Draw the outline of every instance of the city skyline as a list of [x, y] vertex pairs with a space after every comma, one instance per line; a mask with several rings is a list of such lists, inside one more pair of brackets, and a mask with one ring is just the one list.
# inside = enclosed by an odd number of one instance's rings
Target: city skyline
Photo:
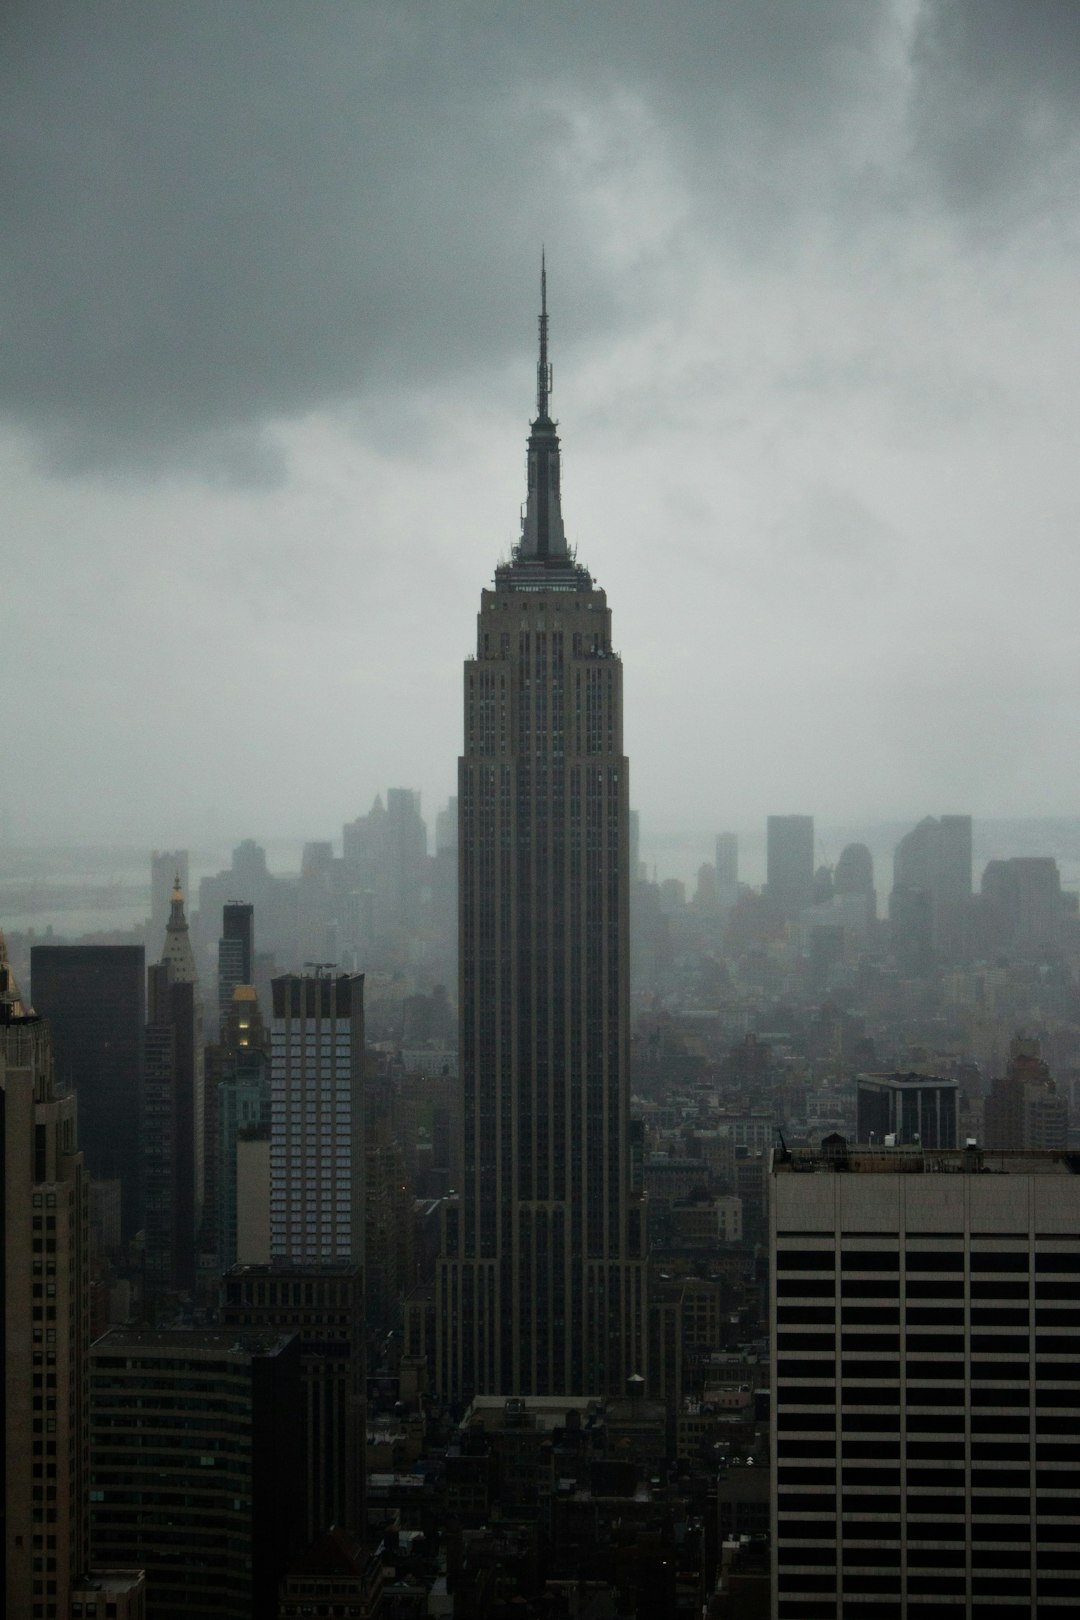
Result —
[[[317, 1611], [380, 1620], [425, 1614], [886, 1620], [958, 1606], [972, 1620], [1066, 1613], [1080, 1589], [1074, 1470], [1080, 1439], [1080, 833], [1076, 523], [1080, 9], [1046, 0], [606, 0], [583, 6], [372, 0], [352, 7], [13, 0], [0, 14], [6, 148], [0, 444], [6, 776], [0, 791], [0, 1374], [0, 1614], [43, 1620], [288, 1620]], [[540, 288], [535, 403], [519, 458], [537, 270]]]
[[[620, 643], [632, 673], [629, 734], [644, 825], [671, 830], [671, 785], [692, 746], [700, 763], [679, 794], [679, 814], [713, 830], [800, 805], [824, 819], [917, 819], [934, 805], [988, 816], [1050, 813], [1070, 803], [1077, 654], [1071, 619], [1077, 425], [1071, 197], [1079, 146], [1068, 72], [1077, 44], [1067, 10], [1036, 5], [838, 4], [809, 8], [688, 7], [675, 30], [644, 5], [620, 28], [610, 10], [486, 21], [463, 11], [327, 13], [301, 31], [286, 7], [265, 9], [256, 52], [242, 13], [56, 7], [47, 28], [17, 4], [5, 14], [17, 122], [15, 211], [8, 315], [13, 347], [3, 398], [4, 523], [18, 559], [4, 598], [10, 713], [26, 769], [0, 805], [10, 837], [189, 839], [211, 810], [254, 827], [271, 801], [281, 829], [340, 823], [386, 783], [417, 785], [431, 808], [452, 785], [452, 681], [477, 571], [514, 537], [521, 361], [536, 258], [544, 240], [560, 310], [560, 398], [573, 424], [572, 507], [598, 573], [620, 580]], [[341, 752], [328, 686], [362, 715], [362, 747]], [[283, 779], [272, 763], [276, 738], [289, 719], [297, 768]], [[247, 698], [239, 748], [232, 689]], [[193, 84], [202, 109], [197, 132], [187, 121]]]

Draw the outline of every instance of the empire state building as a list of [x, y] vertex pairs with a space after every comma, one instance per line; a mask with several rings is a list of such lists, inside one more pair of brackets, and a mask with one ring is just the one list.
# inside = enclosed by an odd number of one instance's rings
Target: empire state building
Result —
[[629, 1106], [628, 772], [622, 737], [622, 666], [613, 646], [607, 598], [567, 544], [561, 511], [559, 438], [549, 410], [552, 375], [547, 356], [546, 275], [542, 274], [537, 412], [527, 443], [527, 497], [520, 540], [481, 597], [476, 652], [464, 668], [464, 751], [459, 763], [460, 1064], [463, 1112], [462, 1184], [448, 1208], [436, 1286], [436, 1385], [444, 1396], [621, 1393], [632, 1374], [645, 1374], [644, 1208], [630, 1177]]

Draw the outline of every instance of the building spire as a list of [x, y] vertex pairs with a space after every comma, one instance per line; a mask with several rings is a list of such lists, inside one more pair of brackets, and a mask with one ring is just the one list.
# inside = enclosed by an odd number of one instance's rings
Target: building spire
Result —
[[197, 971], [185, 911], [183, 891], [179, 872], [177, 872], [171, 898], [170, 917], [166, 927], [164, 947], [161, 961], [171, 967], [173, 983], [197, 983]]
[[548, 358], [548, 330], [546, 256], [542, 250], [541, 271], [541, 307], [539, 319], [539, 358], [537, 368], [537, 415], [531, 426], [527, 452], [527, 496], [518, 558], [565, 565], [569, 556], [561, 513], [559, 440], [549, 410], [553, 371]]
[[552, 387], [552, 368], [548, 360], [548, 325], [546, 283], [546, 255], [542, 248], [541, 271], [541, 310], [539, 318], [539, 358], [537, 370], [537, 421], [545, 421], [549, 419], [549, 400]]

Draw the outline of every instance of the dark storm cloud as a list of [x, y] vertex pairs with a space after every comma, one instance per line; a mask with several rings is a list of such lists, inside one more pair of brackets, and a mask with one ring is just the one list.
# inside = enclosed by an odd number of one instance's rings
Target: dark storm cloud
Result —
[[1075, 223], [1076, 182], [1080, 176], [1080, 7], [1071, 0], [928, 0], [922, 11], [913, 54], [919, 78], [913, 118], [919, 147], [941, 176], [948, 203], [1000, 224], [1067, 217], [1070, 229]]
[[1046, 813], [1070, 802], [1077, 748], [1076, 534], [1076, 40], [1080, 7], [993, 0], [573, 0], [150, 0], [10, 0], [0, 5], [3, 192], [0, 526], [21, 552], [0, 602], [10, 699], [13, 825], [66, 838], [80, 825], [182, 843], [208, 803], [227, 806], [238, 836], [261, 828], [323, 836], [392, 783], [422, 786], [428, 810], [450, 789], [461, 716], [457, 677], [483, 579], [517, 533], [540, 241], [548, 245], [569, 534], [611, 593], [626, 659], [628, 744], [645, 825], [717, 827], [794, 804], [847, 820], [942, 808]]
[[[562, 332], [601, 331], [626, 311], [591, 213], [575, 121], [627, 96], [644, 106], [693, 184], [748, 223], [787, 215], [777, 199], [793, 155], [827, 139], [863, 81], [887, 12], [862, 0], [826, 5], [701, 2], [671, 11], [648, 0], [588, 4], [310, 5], [185, 0], [185, 4], [30, 3], [6, 7], [3, 40], [6, 167], [3, 378], [0, 404], [13, 422], [43, 437], [57, 466], [198, 464], [213, 476], [259, 482], [275, 476], [273, 452], [258, 439], [262, 423], [353, 396], [365, 386], [430, 381], [521, 348], [522, 275], [532, 276], [541, 238], [573, 273], [573, 296], [563, 305]], [[632, 157], [613, 141], [592, 154], [594, 183]], [[644, 297], [644, 263], [634, 292]]]

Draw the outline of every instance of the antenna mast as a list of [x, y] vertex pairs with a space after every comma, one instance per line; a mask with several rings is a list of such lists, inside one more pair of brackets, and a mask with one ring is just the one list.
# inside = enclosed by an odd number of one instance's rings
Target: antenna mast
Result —
[[546, 298], [546, 263], [545, 254], [542, 249], [541, 288], [541, 311], [539, 319], [539, 360], [537, 370], [537, 410], [539, 419], [547, 419], [549, 412], [549, 399], [552, 387], [552, 368], [548, 361], [548, 320]]

